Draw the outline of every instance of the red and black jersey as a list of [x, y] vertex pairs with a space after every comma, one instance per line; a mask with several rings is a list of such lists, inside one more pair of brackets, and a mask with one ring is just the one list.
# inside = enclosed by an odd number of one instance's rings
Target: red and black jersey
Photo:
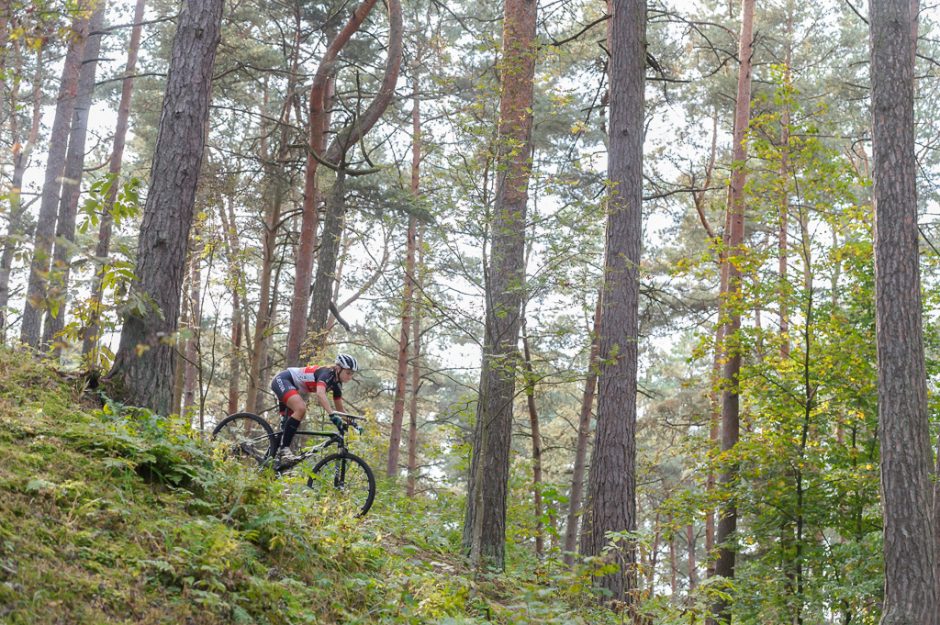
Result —
[[333, 367], [329, 366], [310, 366], [306, 367], [294, 367], [286, 369], [285, 373], [289, 374], [291, 380], [299, 392], [305, 396], [311, 392], [316, 392], [317, 388], [322, 388], [331, 393], [334, 399], [342, 397], [342, 385]]

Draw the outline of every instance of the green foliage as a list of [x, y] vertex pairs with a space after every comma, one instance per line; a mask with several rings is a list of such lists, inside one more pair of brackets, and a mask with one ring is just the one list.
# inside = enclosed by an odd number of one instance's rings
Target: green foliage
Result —
[[[302, 478], [281, 479], [218, 461], [185, 421], [106, 401], [101, 409], [82, 405], [90, 401], [51, 372], [7, 352], [0, 352], [0, 451], [6, 459], [0, 468], [0, 591], [4, 622], [137, 623], [367, 623], [392, 624], [459, 623], [463, 624], [616, 623], [616, 615], [594, 606], [586, 569], [576, 574], [549, 567], [534, 573], [527, 565], [495, 577], [473, 576], [460, 555], [461, 499], [444, 491], [433, 497], [409, 499], [392, 483], [382, 483], [376, 507], [364, 521], [332, 514], [327, 503], [306, 496]], [[359, 442], [368, 455], [372, 440]]]

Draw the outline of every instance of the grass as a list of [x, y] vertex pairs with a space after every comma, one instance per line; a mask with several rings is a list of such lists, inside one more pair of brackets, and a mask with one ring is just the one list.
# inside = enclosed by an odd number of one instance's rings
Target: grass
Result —
[[365, 520], [340, 516], [295, 484], [220, 461], [184, 423], [111, 404], [100, 410], [82, 394], [77, 384], [15, 353], [0, 352], [0, 623], [139, 624], [291, 623], [342, 624], [614, 623], [617, 617], [596, 607], [581, 577], [535, 563], [517, 548], [508, 572], [497, 575], [473, 575], [459, 554], [461, 502], [449, 496], [407, 499], [395, 483], [381, 483], [377, 503]]

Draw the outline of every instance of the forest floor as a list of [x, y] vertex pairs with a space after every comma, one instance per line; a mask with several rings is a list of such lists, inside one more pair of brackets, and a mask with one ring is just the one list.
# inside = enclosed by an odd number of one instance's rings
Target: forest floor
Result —
[[460, 501], [452, 494], [408, 499], [396, 483], [381, 482], [376, 505], [364, 520], [338, 516], [288, 482], [217, 460], [185, 424], [108, 403], [103, 409], [82, 392], [81, 383], [12, 352], [0, 350], [0, 622], [14, 624], [150, 624], [269, 623], [362, 624], [407, 623], [473, 624], [618, 623], [622, 618], [598, 607], [583, 576], [542, 564], [516, 549], [503, 574], [473, 575], [460, 555]]

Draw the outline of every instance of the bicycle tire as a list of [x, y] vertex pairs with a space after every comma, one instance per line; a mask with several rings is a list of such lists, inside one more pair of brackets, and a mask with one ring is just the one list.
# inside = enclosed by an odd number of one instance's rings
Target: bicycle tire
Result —
[[216, 446], [221, 448], [222, 453], [226, 459], [237, 461], [247, 466], [257, 466], [262, 464], [275, 453], [275, 433], [266, 420], [252, 413], [243, 412], [227, 416], [213, 430], [211, 439]]
[[[367, 513], [373, 504], [376, 492], [376, 481], [371, 467], [361, 458], [348, 452], [339, 452], [322, 458], [313, 468], [307, 482], [308, 488], [326, 496], [325, 491], [329, 490], [331, 497], [335, 498], [341, 507], [345, 507], [357, 517], [362, 517]], [[344, 494], [342, 498], [337, 497], [337, 493]], [[332, 477], [328, 470], [332, 467]]]

